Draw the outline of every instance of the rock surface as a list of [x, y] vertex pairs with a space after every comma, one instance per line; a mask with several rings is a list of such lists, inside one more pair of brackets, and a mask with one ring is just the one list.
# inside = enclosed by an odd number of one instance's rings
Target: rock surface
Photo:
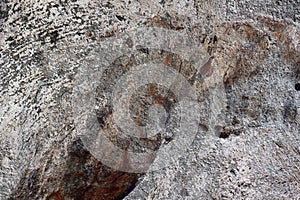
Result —
[[[300, 195], [300, 126], [300, 1], [224, 0], [204, 1], [144, 0], [104, 1], [88, 0], [30, 1], [3, 0], [0, 4], [0, 108], [0, 199], [183, 199], [297, 199]], [[123, 57], [116, 61], [108, 79], [97, 92], [98, 104], [106, 104], [98, 110], [98, 123], [110, 131], [112, 107], [100, 98], [101, 94], [110, 92], [109, 88], [120, 75], [117, 66], [124, 66], [122, 73], [130, 66], [146, 61], [153, 60], [171, 66], [186, 77], [197, 93], [199, 105], [201, 105], [199, 129], [195, 138], [184, 156], [170, 165], [155, 171], [144, 173], [133, 173], [118, 171], [106, 166], [92, 155], [83, 144], [75, 121], [73, 96], [76, 83], [76, 77], [86, 62], [91, 62], [92, 55], [103, 41], [120, 35], [141, 26], [162, 28], [186, 33], [200, 41], [210, 58], [205, 64], [197, 69], [192, 68], [185, 60], [170, 52], [159, 50], [140, 49], [131, 57]], [[145, 106], [136, 96], [132, 97], [133, 118], [140, 124], [150, 123], [144, 112], [149, 104], [161, 104], [169, 113], [172, 107], [173, 94], [161, 95], [165, 90], [151, 84], [149, 87], [139, 88], [139, 93], [145, 94]], [[174, 136], [160, 136], [143, 141], [136, 141], [131, 137], [124, 137], [111, 131], [110, 139], [124, 149], [140, 151], [146, 148], [156, 150], [163, 143], [172, 142]]]

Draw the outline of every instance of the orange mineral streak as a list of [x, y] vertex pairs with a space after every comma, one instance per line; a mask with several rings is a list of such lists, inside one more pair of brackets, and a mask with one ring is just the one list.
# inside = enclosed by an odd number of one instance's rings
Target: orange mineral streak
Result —
[[166, 67], [169, 63], [169, 55], [166, 55], [164, 63], [164, 64]]

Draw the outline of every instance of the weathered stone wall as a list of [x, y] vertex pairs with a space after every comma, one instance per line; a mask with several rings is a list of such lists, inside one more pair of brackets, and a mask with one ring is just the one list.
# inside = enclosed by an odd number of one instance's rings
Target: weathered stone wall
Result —
[[[228, 0], [202, 1], [145, 0], [103, 1], [89, 0], [29, 1], [3, 0], [0, 4], [0, 157], [0, 199], [119, 199], [125, 197], [129, 199], [297, 199], [300, 195], [300, 138], [299, 134], [300, 110], [300, 59], [300, 0], [253, 1], [243, 0], [238, 1]], [[86, 149], [80, 139], [73, 110], [73, 95], [76, 84], [75, 77], [89, 60], [102, 41], [112, 38], [141, 26], [160, 27], [180, 32], [186, 32], [199, 40], [211, 58], [200, 70], [201, 77], [193, 79], [193, 86], [197, 92], [201, 106], [199, 129], [184, 158], [178, 160], [173, 164], [157, 171], [145, 173], [130, 173], [117, 171], [105, 166]], [[168, 64], [185, 63], [174, 55], [142, 49], [135, 56], [132, 62], [137, 64], [141, 60], [157, 60]], [[150, 148], [155, 148], [162, 143], [158, 138], [153, 144], [144, 144]], [[100, 116], [100, 123], [108, 119], [109, 111]], [[129, 63], [127, 59], [119, 61], [122, 65]], [[222, 91], [217, 88], [222, 85]], [[107, 86], [113, 83], [107, 82]]]

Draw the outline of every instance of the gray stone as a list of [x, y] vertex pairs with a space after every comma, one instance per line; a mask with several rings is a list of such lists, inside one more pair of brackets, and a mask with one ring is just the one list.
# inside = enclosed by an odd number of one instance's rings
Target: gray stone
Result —
[[[0, 182], [0, 199], [190, 199], [297, 199], [300, 195], [300, 138], [299, 134], [300, 110], [300, 95], [299, 91], [300, 77], [300, 1], [224, 0], [202, 1], [148, 0], [101, 1], [91, 0], [29, 1], [3, 0], [0, 4]], [[136, 65], [151, 61], [167, 65], [187, 79], [195, 91], [199, 108], [190, 114], [200, 115], [196, 137], [188, 145], [185, 154], [162, 168], [152, 171], [138, 173], [122, 171], [106, 166], [87, 146], [80, 136], [80, 116], [74, 112], [74, 96], [79, 80], [88, 80], [83, 76], [79, 77], [85, 69], [98, 70], [91, 67], [110, 58], [98, 56], [102, 47], [109, 53], [112, 49], [102, 46], [104, 42], [132, 32], [143, 26], [161, 28], [185, 34], [197, 42], [210, 58], [194, 53], [192, 49], [186, 48], [182, 55], [193, 55], [188, 59], [164, 48], [156, 49], [138, 48], [130, 55], [125, 55], [113, 61], [100, 81], [100, 85], [94, 93], [97, 104], [95, 111], [98, 126], [104, 129], [113, 144], [123, 149], [138, 152], [157, 151], [160, 147], [175, 143], [177, 134], [176, 130], [182, 119], [173, 105], [177, 100], [176, 94], [155, 84], [137, 88], [136, 96], [132, 95], [131, 116], [140, 126], [160, 119], [149, 119], [149, 105], [161, 104], [165, 109], [163, 122], [159, 126], [167, 126], [167, 133], [141, 139], [121, 133], [113, 125], [113, 107], [111, 100], [115, 82]], [[206, 62], [193, 68], [194, 61], [200, 59]], [[129, 47], [134, 46], [135, 41], [129, 39], [125, 44]], [[154, 42], [164, 42], [159, 38]], [[94, 146], [95, 138], [90, 144]]]

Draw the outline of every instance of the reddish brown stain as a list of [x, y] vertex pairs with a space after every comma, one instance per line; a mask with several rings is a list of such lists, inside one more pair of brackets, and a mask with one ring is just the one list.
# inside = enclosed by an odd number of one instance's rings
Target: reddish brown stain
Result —
[[164, 65], [168, 65], [169, 63], [169, 55], [166, 55], [164, 63]]
[[60, 193], [59, 191], [55, 192], [54, 192], [49, 195], [46, 199], [47, 200], [63, 200], [63, 198]]
[[237, 22], [232, 24], [232, 28], [236, 31], [242, 36], [249, 40], [257, 40], [264, 35], [264, 34], [257, 29], [250, 23], [246, 22]]
[[159, 27], [169, 29], [178, 30], [183, 30], [184, 28], [178, 21], [178, 19], [174, 19], [169, 17], [155, 16], [151, 18], [146, 19], [145, 25], [156, 27]]
[[83, 200], [112, 200], [120, 198], [132, 184], [132, 183], [137, 181], [136, 177], [124, 172], [114, 171], [107, 179], [103, 180], [105, 181], [102, 185], [95, 184], [92, 186], [90, 188], [85, 194]]

